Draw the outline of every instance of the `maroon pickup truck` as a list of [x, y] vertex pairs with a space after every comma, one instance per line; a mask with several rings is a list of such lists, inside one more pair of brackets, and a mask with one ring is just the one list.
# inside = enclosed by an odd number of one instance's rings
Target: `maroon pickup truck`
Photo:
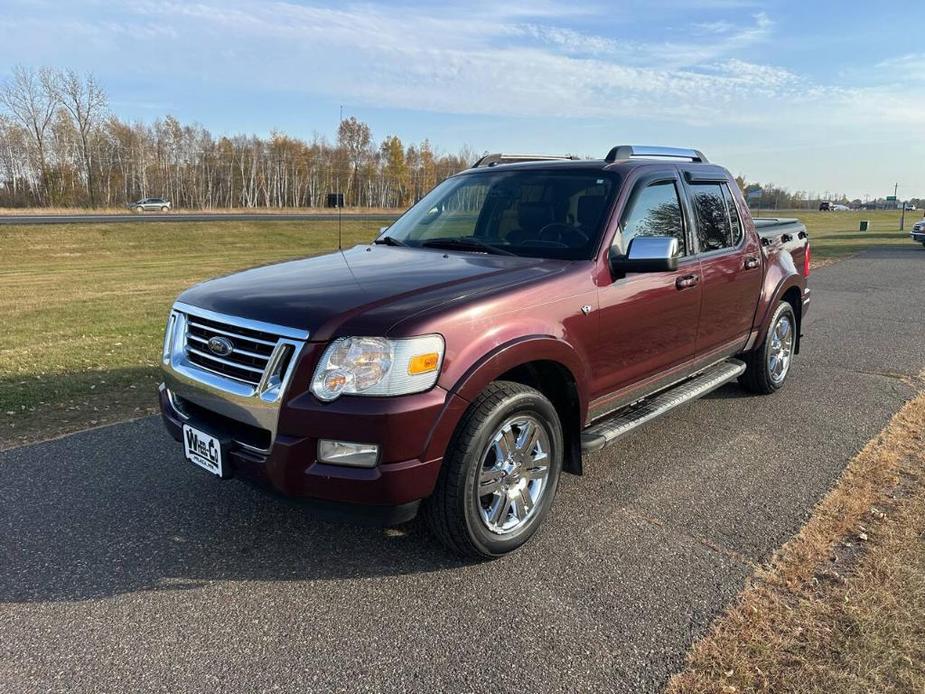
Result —
[[766, 220], [757, 228], [732, 176], [695, 150], [619, 145], [604, 160], [492, 155], [441, 183], [371, 243], [317, 257], [258, 268], [199, 284], [181, 295], [169, 315], [163, 351], [164, 382], [159, 391], [163, 419], [189, 460], [221, 478], [236, 477], [331, 510], [365, 514], [390, 525], [407, 521], [421, 511], [436, 536], [459, 554], [486, 558], [510, 552], [526, 542], [542, 524], [553, 501], [561, 471], [581, 474], [583, 453], [600, 450], [647, 421], [735, 379], [751, 392], [772, 394], [786, 382], [809, 302], [809, 248], [805, 228], [795, 220]]

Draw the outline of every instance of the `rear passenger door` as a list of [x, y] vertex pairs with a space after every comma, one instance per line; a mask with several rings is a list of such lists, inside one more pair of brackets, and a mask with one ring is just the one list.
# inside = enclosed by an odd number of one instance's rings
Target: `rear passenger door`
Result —
[[761, 253], [758, 241], [754, 235], [748, 236], [727, 179], [705, 180], [688, 176], [686, 187], [692, 211], [697, 249], [702, 279], [702, 307], [697, 340], [697, 354], [724, 356], [737, 353], [745, 344], [751, 330], [762, 282]]

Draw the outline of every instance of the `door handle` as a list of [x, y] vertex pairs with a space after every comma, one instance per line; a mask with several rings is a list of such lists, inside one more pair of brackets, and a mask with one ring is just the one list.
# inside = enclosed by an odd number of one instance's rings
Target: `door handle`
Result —
[[681, 277], [676, 280], [676, 289], [681, 290], [693, 287], [697, 285], [699, 281], [699, 276], [691, 274]]
[[745, 258], [744, 266], [746, 270], [757, 268], [759, 264], [759, 258], [752, 256], [750, 256]]

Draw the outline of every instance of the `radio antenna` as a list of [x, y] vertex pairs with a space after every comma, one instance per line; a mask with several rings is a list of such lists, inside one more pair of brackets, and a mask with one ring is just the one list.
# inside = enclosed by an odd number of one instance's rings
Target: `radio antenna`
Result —
[[339, 193], [337, 198], [338, 206], [338, 250], [341, 251], [342, 249], [342, 209], [343, 207], [342, 200]]

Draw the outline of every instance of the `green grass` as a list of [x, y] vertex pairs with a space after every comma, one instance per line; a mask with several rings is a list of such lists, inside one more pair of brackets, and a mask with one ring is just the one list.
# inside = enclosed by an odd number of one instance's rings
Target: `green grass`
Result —
[[[185, 288], [203, 279], [256, 265], [325, 252], [336, 247], [337, 222], [285, 222], [263, 220], [252, 222], [85, 224], [0, 226], [0, 447], [153, 411], [163, 327], [171, 302]], [[776, 216], [800, 216], [809, 228], [816, 262], [887, 244], [911, 244], [907, 233], [898, 232], [898, 212], [842, 213], [791, 211]], [[368, 241], [376, 235], [378, 223], [343, 220], [344, 246]], [[861, 218], [872, 221], [871, 232], [856, 231]], [[907, 215], [907, 231], [915, 219]]]
[[[812, 256], [814, 261], [828, 261], [840, 259], [866, 249], [889, 245], [908, 245], [912, 243], [909, 234], [914, 223], [922, 218], [922, 212], [907, 212], [904, 232], [899, 231], [900, 211], [825, 212], [798, 210], [775, 212], [763, 212], [761, 216], [797, 217], [805, 223], [809, 232], [812, 246]], [[859, 225], [861, 220], [867, 220], [871, 223], [868, 232], [859, 232]]]
[[[0, 227], [0, 369], [0, 447], [152, 411], [158, 372], [157, 363], [167, 311], [180, 291], [204, 279], [261, 264], [325, 252], [337, 247], [337, 222], [264, 222], [83, 224]], [[344, 246], [368, 241], [376, 235], [379, 223], [343, 220]]]

